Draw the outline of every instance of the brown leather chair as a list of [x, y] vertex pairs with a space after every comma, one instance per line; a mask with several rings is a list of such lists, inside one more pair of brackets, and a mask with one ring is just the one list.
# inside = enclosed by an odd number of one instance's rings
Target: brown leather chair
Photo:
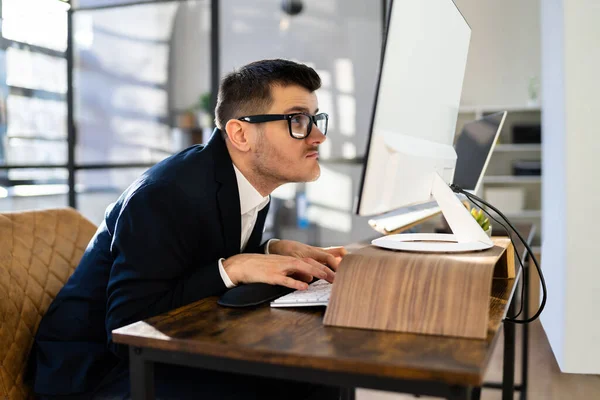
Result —
[[97, 227], [72, 208], [59, 209], [6, 213], [0, 214], [0, 399], [24, 399], [33, 397], [31, 391], [23, 382], [23, 377], [36, 330], [44, 313], [76, 267]]

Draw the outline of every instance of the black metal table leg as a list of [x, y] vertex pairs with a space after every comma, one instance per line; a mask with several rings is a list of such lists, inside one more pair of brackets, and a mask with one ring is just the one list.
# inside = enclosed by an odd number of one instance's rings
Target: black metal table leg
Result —
[[474, 397], [472, 397], [475, 392], [473, 388], [469, 387], [456, 386], [450, 388], [450, 392], [447, 398], [449, 400], [470, 400]]
[[[502, 393], [502, 400], [514, 400], [514, 380], [515, 358], [515, 324], [510, 322], [504, 321], [504, 351], [503, 370]], [[509, 308], [508, 313], [509, 316], [514, 315], [515, 303], [514, 298]]]
[[144, 356], [144, 350], [140, 348], [130, 346], [129, 354], [130, 372], [130, 387], [132, 400], [147, 400], [155, 398], [154, 387], [154, 363], [145, 359]]
[[[528, 355], [529, 333], [529, 324], [523, 324], [522, 339], [522, 359], [521, 382], [520, 400], [526, 400], [527, 396], [528, 376]], [[523, 301], [524, 313], [523, 319], [527, 319], [529, 312], [529, 297], [530, 293], [529, 280], [529, 273], [530, 267], [528, 261], [525, 261], [524, 270], [524, 274], [522, 282], [524, 286], [524, 297]]]
[[356, 389], [354, 388], [342, 388], [341, 391], [341, 400], [355, 400], [356, 398]]
[[472, 390], [471, 396], [471, 400], [480, 400], [481, 392], [481, 387], [474, 387]]

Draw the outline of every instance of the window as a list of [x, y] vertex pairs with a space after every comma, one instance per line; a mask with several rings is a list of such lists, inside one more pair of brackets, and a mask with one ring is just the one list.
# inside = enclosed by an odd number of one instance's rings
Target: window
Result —
[[66, 168], [9, 168], [13, 166], [40, 165], [65, 165], [67, 158], [67, 129], [66, 125], [67, 109], [66, 103], [67, 79], [65, 52], [67, 44], [67, 14], [68, 4], [57, 0], [1, 0], [0, 69], [0, 209], [20, 209], [16, 199], [43, 195], [54, 196], [63, 196], [67, 175]]

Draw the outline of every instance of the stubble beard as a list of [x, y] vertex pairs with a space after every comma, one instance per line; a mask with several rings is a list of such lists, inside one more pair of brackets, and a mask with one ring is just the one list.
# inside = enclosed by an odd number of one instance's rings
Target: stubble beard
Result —
[[279, 153], [275, 147], [273, 146], [261, 135], [257, 143], [257, 150], [254, 162], [254, 170], [258, 178], [271, 185], [275, 186], [279, 186], [286, 183], [297, 182], [311, 182], [317, 180], [320, 175], [320, 168], [317, 163], [317, 171], [312, 176], [308, 175], [309, 171], [294, 171], [293, 163], [286, 159], [286, 157]]

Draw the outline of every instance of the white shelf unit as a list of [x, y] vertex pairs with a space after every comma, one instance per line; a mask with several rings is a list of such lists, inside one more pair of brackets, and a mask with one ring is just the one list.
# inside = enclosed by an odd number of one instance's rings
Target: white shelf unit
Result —
[[497, 144], [495, 147], [494, 152], [541, 152], [541, 144]]
[[541, 242], [541, 188], [542, 176], [513, 176], [512, 166], [514, 161], [525, 160], [541, 160], [542, 154], [542, 144], [528, 144], [512, 143], [512, 127], [517, 124], [541, 124], [541, 109], [539, 105], [505, 105], [460, 106], [457, 124], [457, 132], [461, 132], [463, 125], [470, 121], [480, 118], [484, 115], [504, 111], [508, 112], [504, 127], [489, 164], [478, 195], [486, 200], [486, 189], [493, 188], [516, 188], [522, 192], [524, 197], [524, 205], [522, 210], [511, 212], [505, 212], [499, 207], [503, 214], [513, 222], [533, 222], [536, 226], [536, 236], [534, 240], [534, 245], [539, 246]]
[[494, 175], [490, 176], [485, 176], [483, 179], [483, 184], [541, 184], [541, 176], [523, 176], [501, 175]]
[[465, 114], [470, 113], [476, 115], [476, 119], [481, 118], [482, 114], [506, 111], [509, 113], [526, 112], [540, 112], [542, 108], [538, 105], [529, 105], [525, 104], [523, 105], [504, 105], [506, 106], [498, 105], [487, 105], [479, 106], [465, 105], [459, 107], [459, 114]]
[[[524, 210], [520, 212], [503, 212], [504, 215], [510, 220], [514, 219], [517, 220], [524, 220], [537, 219], [541, 218], [541, 210]], [[494, 215], [495, 218], [497, 214], [493, 212], [493, 211], [489, 211]]]

